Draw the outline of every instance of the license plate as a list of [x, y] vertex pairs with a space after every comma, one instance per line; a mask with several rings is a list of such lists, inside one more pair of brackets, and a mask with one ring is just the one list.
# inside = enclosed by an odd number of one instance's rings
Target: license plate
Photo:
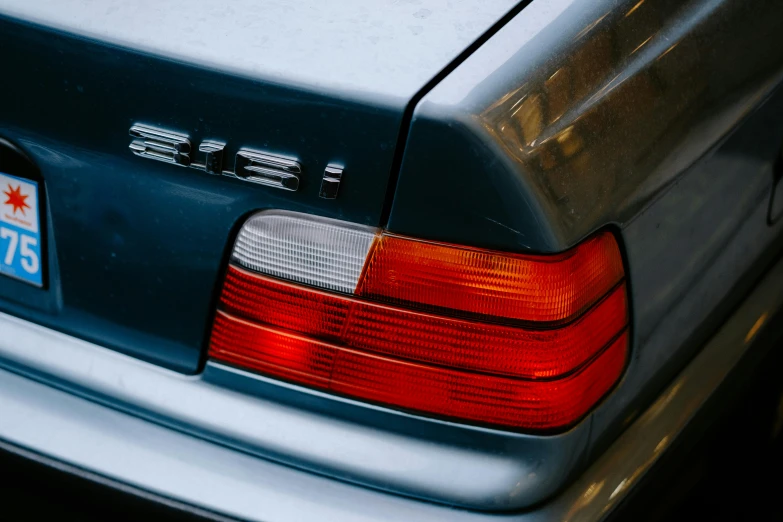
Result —
[[43, 287], [42, 245], [39, 208], [39, 197], [38, 182], [29, 179], [21, 178], [0, 172], [0, 273], [39, 287]]

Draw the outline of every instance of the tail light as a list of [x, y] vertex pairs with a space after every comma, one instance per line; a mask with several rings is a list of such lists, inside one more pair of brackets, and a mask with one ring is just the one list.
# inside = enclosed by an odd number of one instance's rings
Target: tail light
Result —
[[567, 427], [582, 418], [611, 388], [622, 374], [628, 350], [628, 308], [621, 255], [614, 237], [607, 232], [597, 234], [568, 252], [554, 255], [518, 255], [417, 240], [354, 224], [279, 211], [265, 211], [250, 218], [239, 232], [222, 290], [209, 347], [210, 358], [277, 378], [353, 398], [431, 416], [521, 430], [549, 430]]

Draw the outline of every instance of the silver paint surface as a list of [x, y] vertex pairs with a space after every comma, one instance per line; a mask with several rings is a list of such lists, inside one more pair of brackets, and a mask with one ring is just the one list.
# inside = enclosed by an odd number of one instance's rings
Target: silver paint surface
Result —
[[[483, 226], [478, 237], [490, 242], [499, 230], [511, 230], [518, 250], [530, 247], [524, 232], [541, 229], [543, 250], [561, 250], [602, 224], [613, 223], [622, 229], [633, 285], [634, 345], [626, 379], [579, 428], [593, 433], [591, 449], [618, 436], [646, 406], [641, 392], [662, 389], [702, 344], [693, 340], [697, 325], [715, 325], [715, 304], [728, 299], [735, 283], [780, 233], [765, 225], [771, 166], [743, 149], [709, 152], [764, 99], [779, 78], [773, 62], [737, 85], [724, 85], [729, 60], [714, 70], [681, 57], [710, 57], [697, 49], [708, 35], [725, 50], [740, 49], [728, 36], [741, 40], [749, 30], [741, 23], [720, 28], [720, 22], [741, 10], [737, 1], [686, 1], [679, 20], [664, 0], [536, 0], [434, 89], [418, 107], [415, 117], [429, 116], [480, 135], [502, 165], [489, 179], [501, 194], [508, 219], [494, 219], [486, 207], [471, 214], [464, 204], [478, 201], [447, 195], [432, 203], [446, 202]], [[339, 418], [337, 406], [326, 415], [279, 403], [261, 379], [213, 365], [198, 379], [151, 369], [138, 373], [132, 363], [93, 357], [92, 347], [79, 368], [40, 341], [25, 352], [3, 352], [10, 365], [112, 404], [244, 450], [353, 481], [438, 500], [469, 502], [474, 508], [501, 509], [537, 502], [556, 489], [583, 459], [584, 434], [559, 442], [549, 437], [518, 437], [519, 445], [497, 443], [500, 435], [431, 421], [418, 436], [393, 431], [407, 416], [391, 413], [376, 425]], [[208, 68], [327, 93], [399, 105], [461, 49], [458, 37], [420, 46], [395, 13], [414, 4], [385, 2], [370, 15], [354, 18], [350, 9], [370, 9], [356, 1], [324, 6], [299, 4], [252, 3], [266, 8], [260, 24], [230, 11], [238, 5], [250, 13], [250, 2], [235, 2], [229, 7], [197, 1], [173, 16], [186, 2], [90, 2], [66, 0], [53, 6], [41, 1], [4, 3], [0, 10], [61, 29]], [[711, 389], [705, 386], [673, 402], [677, 407], [628, 440], [633, 450], [620, 459], [607, 452], [601, 474], [588, 473], [552, 505], [551, 520], [601, 511], [624, 493], [619, 485], [645, 471], [662, 439], [647, 440], [643, 433], [675, 435]], [[538, 127], [541, 140], [514, 151], [507, 139], [493, 134], [515, 118], [516, 110], [578, 52], [584, 52], [580, 70], [601, 72], [585, 84], [590, 92], [557, 120]], [[425, 170], [435, 181], [423, 185], [424, 174], [403, 170], [391, 220], [422, 205], [405, 205], [399, 194], [406, 184], [430, 199], [454, 171]], [[382, 34], [385, 22], [395, 22], [383, 57], [356, 43], [362, 36]], [[560, 146], [563, 160], [552, 168], [522, 169], [532, 155]], [[747, 332], [753, 313], [717, 349], [736, 355], [741, 331]], [[296, 31], [303, 24], [318, 29], [325, 16], [337, 16], [342, 33]], [[641, 46], [623, 46], [624, 52], [601, 54], [607, 32], [625, 43], [638, 39]], [[620, 115], [628, 127], [590, 126], [590, 115]], [[468, 20], [480, 3], [452, 3], [451, 16]], [[733, 359], [725, 359], [701, 384], [718, 382]], [[234, 14], [221, 22], [202, 15], [194, 7]], [[461, 221], [451, 221], [437, 233], [462, 234]], [[471, 187], [486, 183], [484, 170], [470, 171]], [[372, 416], [375, 409], [341, 401], [340, 413], [355, 407]], [[618, 19], [641, 23], [639, 31], [623, 31]], [[342, 511], [356, 509], [345, 485]], [[120, 475], [122, 468], [89, 460], [90, 464]], [[283, 12], [293, 15], [277, 27], [266, 27]], [[444, 138], [451, 154], [469, 149]], [[651, 70], [669, 82], [650, 84]], [[219, 425], [203, 415], [205, 408], [223, 421]], [[190, 41], [180, 38], [192, 28], [201, 29]], [[534, 209], [531, 220], [522, 214], [526, 202]], [[415, 120], [409, 148], [419, 141]], [[660, 110], [649, 110], [649, 101], [662, 100]], [[107, 378], [98, 370], [105, 365], [115, 368]], [[397, 507], [422, 505], [397, 498]], [[668, 38], [679, 43], [671, 51], [664, 45]], [[772, 1], [757, 4], [775, 12]], [[319, 401], [333, 400], [303, 391]], [[645, 146], [657, 151], [651, 161]], [[396, 511], [373, 516], [398, 517]], [[680, 68], [694, 72], [693, 82]], [[721, 87], [714, 99], [704, 96]], [[265, 33], [275, 38], [259, 44]], [[435, 221], [415, 218], [417, 225]]]
[[332, 2], [317, 0], [235, 0], [220, 2], [204, 0], [1, 0], [0, 13], [86, 37], [212, 69], [343, 97], [368, 98], [396, 105], [403, 104], [449, 62], [516, 4], [516, 0], [343, 0]]
[[[303, 520], [348, 521], [429, 521], [486, 522], [492, 521], [527, 522], [571, 521], [597, 522], [619, 504], [665, 452], [735, 366], [783, 304], [783, 263], [778, 262], [699, 354], [638, 419], [576, 482], [553, 500], [523, 514], [492, 514], [462, 511], [374, 491], [282, 466], [118, 411], [2, 369], [0, 375], [0, 439], [121, 482], [200, 507], [251, 520], [278, 522]], [[135, 375], [143, 363], [4, 315], [0, 315], [0, 328], [12, 328], [18, 344], [0, 339], [4, 367], [11, 361], [30, 360], [29, 349], [53, 356], [94, 351], [95, 360], [111, 360], [123, 375]], [[93, 384], [124, 387], [140, 383], [126, 381], [116, 374], [99, 375], [108, 365], [88, 368]], [[199, 403], [205, 397], [204, 392], [180, 394], [178, 407]], [[197, 389], [187, 385], [199, 380], [178, 375], [180, 393]], [[246, 399], [221, 390], [224, 403]], [[469, 475], [476, 483], [486, 479], [479, 468]], [[173, 373], [154, 368], [159, 378], [174, 377]], [[365, 455], [370, 461], [378, 457], [372, 453]]]
[[[0, 313], [0, 364], [91, 398], [197, 435], [254, 454], [357, 482], [421, 497], [491, 509], [520, 506], [554, 492], [568, 471], [577, 464], [584, 450], [588, 425], [584, 424], [556, 437], [529, 436], [424, 419], [284, 384], [211, 362], [201, 376], [187, 376]], [[322, 415], [300, 404], [295, 406], [268, 392], [282, 387], [297, 395], [307, 395], [306, 401], [328, 403], [332, 416]], [[354, 411], [359, 420], [349, 418]]]
[[752, 9], [742, 0], [535, 0], [423, 97], [415, 110], [389, 222], [390, 231], [424, 238], [510, 251], [556, 252], [572, 246], [597, 229], [609, 226], [621, 236], [630, 284], [633, 333], [630, 362], [620, 384], [591, 414], [590, 460], [620, 434], [699, 349], [742, 295], [743, 280], [758, 276], [759, 262], [780, 244], [782, 225], [768, 226], [766, 218], [773, 176], [773, 164], [783, 141], [783, 47], [769, 45], [783, 30], [783, 4], [770, 0], [755, 1]]
[[[743, 0], [535, 0], [526, 7], [423, 97], [415, 110], [389, 223], [391, 231], [433, 239], [509, 250], [557, 252], [570, 248], [596, 229], [609, 224], [627, 225], [665, 192], [686, 169], [705, 155], [755, 109], [783, 78], [783, 47], [770, 44], [783, 28], [783, 4], [772, 0], [759, 0], [751, 10]], [[432, 197], [436, 187], [448, 187], [438, 199]], [[462, 231], [452, 225], [461, 221]]]

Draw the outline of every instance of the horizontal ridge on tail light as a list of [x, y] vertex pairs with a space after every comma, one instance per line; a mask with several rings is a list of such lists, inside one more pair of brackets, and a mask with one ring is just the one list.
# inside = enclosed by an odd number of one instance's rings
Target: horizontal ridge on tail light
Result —
[[607, 232], [598, 233], [567, 252], [551, 255], [513, 254], [424, 241], [391, 234], [369, 227], [283, 211], [265, 211], [252, 216], [240, 230], [222, 289], [209, 349], [210, 358], [299, 384], [424, 415], [522, 430], [549, 430], [565, 428], [580, 420], [614, 385], [622, 374], [628, 351], [628, 301], [621, 255], [613, 235]]

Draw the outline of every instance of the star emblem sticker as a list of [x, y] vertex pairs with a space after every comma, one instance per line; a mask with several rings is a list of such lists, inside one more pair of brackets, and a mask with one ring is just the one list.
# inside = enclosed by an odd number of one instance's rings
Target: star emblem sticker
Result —
[[22, 215], [26, 215], [24, 208], [31, 208], [25, 201], [30, 196], [21, 194], [21, 187], [20, 185], [13, 189], [9, 183], [7, 189], [4, 193], [8, 198], [5, 202], [5, 204], [13, 206], [13, 214], [16, 214], [17, 210], [21, 211]]

